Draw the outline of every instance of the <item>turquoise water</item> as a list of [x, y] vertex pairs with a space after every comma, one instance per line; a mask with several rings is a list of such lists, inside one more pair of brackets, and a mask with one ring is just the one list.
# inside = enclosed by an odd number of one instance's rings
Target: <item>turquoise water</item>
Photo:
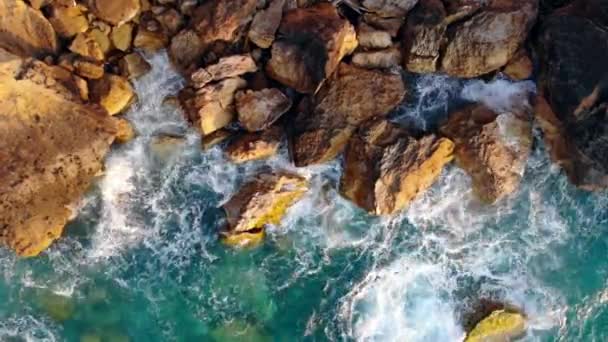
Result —
[[[16, 259], [9, 250], [0, 249], [0, 341], [460, 341], [463, 336], [461, 316], [479, 298], [493, 297], [523, 307], [531, 323], [524, 341], [608, 341], [608, 193], [587, 193], [574, 188], [549, 161], [538, 136], [519, 191], [510, 198], [492, 207], [479, 204], [471, 194], [469, 176], [454, 166], [448, 167], [434, 186], [403, 213], [390, 218], [371, 217], [343, 199], [334, 190], [340, 174], [340, 161], [296, 171], [310, 178], [313, 189], [290, 210], [280, 226], [272, 227], [264, 244], [256, 249], [232, 250], [218, 243], [215, 232], [224, 219], [218, 206], [235, 192], [243, 181], [262, 167], [290, 168], [284, 151], [272, 160], [237, 166], [226, 161], [218, 148], [202, 153], [198, 136], [187, 127], [178, 111], [161, 105], [163, 97], [178, 90], [181, 80], [170, 70], [164, 55], [153, 57], [154, 71], [136, 84], [141, 102], [128, 115], [141, 135], [135, 141], [115, 149], [108, 158], [105, 173], [79, 206], [77, 217], [66, 230], [66, 236], [37, 259]], [[509, 108], [533, 87], [528, 83], [461, 81], [430, 75], [411, 80], [416, 96], [395, 119], [427, 129], [444, 114], [449, 103], [463, 98], [485, 101], [497, 108]], [[187, 139], [164, 154], [151, 147], [152, 136], [159, 131], [186, 131]]]

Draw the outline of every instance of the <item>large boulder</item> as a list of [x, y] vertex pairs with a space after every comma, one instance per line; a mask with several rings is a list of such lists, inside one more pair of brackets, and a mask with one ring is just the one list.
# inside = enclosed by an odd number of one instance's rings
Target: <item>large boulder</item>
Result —
[[549, 106], [536, 112], [546, 137], [552, 136], [550, 147], [559, 151], [559, 158], [554, 160], [563, 166], [571, 181], [578, 186], [590, 190], [596, 190], [608, 187], [608, 160], [606, 152], [608, 148], [608, 123], [605, 109], [608, 104], [608, 66], [603, 61], [608, 58], [608, 12], [603, 2], [599, 0], [578, 1], [544, 20], [539, 33], [538, 42], [539, 65], [540, 69], [539, 87]]
[[526, 319], [523, 314], [517, 312], [513, 312], [505, 310], [498, 310], [493, 312], [487, 317], [478, 323], [472, 331], [468, 333], [465, 342], [503, 341], [506, 342], [512, 341], [524, 335], [526, 327]]
[[50, 22], [43, 16], [41, 12], [30, 7], [21, 0], [4, 0], [0, 2], [0, 47], [12, 53], [25, 57], [29, 57], [35, 55], [53, 53], [57, 52], [57, 37], [54, 29]]
[[441, 70], [453, 76], [466, 78], [477, 77], [496, 70], [507, 64], [512, 58], [521, 46], [536, 19], [538, 8], [537, 0], [523, 0], [509, 1], [495, 0], [490, 2], [488, 6], [465, 21], [456, 23], [449, 30], [453, 30], [450, 41], [445, 49], [441, 63]]
[[242, 33], [244, 27], [252, 20], [255, 13], [258, 1], [256, 0], [234, 0], [230, 1], [220, 0], [210, 0], [205, 2], [195, 10], [192, 20], [192, 25], [198, 34], [202, 45], [206, 46], [217, 41], [230, 42], [236, 41]]
[[419, 73], [434, 72], [437, 70], [437, 66], [441, 52], [441, 48], [445, 45], [446, 39], [445, 35], [447, 28], [446, 11], [441, 0], [421, 0], [417, 7], [409, 13], [404, 32], [404, 67], [410, 71]]
[[237, 193], [227, 202], [223, 206], [226, 213], [227, 227], [221, 234], [224, 242], [230, 245], [249, 245], [260, 241], [264, 234], [265, 226], [279, 224], [287, 209], [300, 199], [308, 189], [308, 179], [295, 174], [281, 171], [272, 173], [263, 172], [259, 174], [252, 180], [243, 185]]
[[396, 74], [360, 68], [342, 63], [334, 74], [313, 97], [301, 105], [300, 112], [294, 124], [293, 149], [293, 154], [296, 165], [302, 166], [329, 161], [342, 152], [352, 134], [361, 123], [375, 117], [381, 117], [386, 115], [403, 101], [406, 92], [405, 85], [400, 74]]
[[131, 20], [140, 12], [140, 0], [90, 0], [90, 9], [101, 19], [114, 25], [118, 25]]
[[67, 98], [60, 93], [28, 78], [16, 79], [10, 71], [15, 69], [2, 66], [0, 74], [0, 241], [22, 256], [35, 256], [45, 249], [62, 234], [63, 228], [72, 215], [71, 209], [91, 184], [92, 179], [102, 167], [103, 159], [114, 138], [115, 128], [111, 119], [105, 112], [96, 110]]
[[458, 165], [468, 172], [472, 178], [474, 191], [483, 202], [493, 203], [515, 191], [520, 183], [532, 145], [532, 127], [529, 112], [505, 112], [497, 113], [482, 104], [473, 104], [451, 114], [449, 120], [440, 128], [441, 132], [455, 142], [455, 159]]
[[279, 89], [273, 88], [268, 88], [257, 91], [249, 90], [236, 92], [236, 107], [238, 114], [239, 123], [247, 130], [251, 132], [259, 131], [267, 128], [271, 125], [290, 109], [292, 104], [291, 99], [284, 94]]
[[313, 6], [289, 11], [285, 14], [279, 29], [278, 37], [272, 45], [271, 56], [266, 68], [268, 75], [272, 78], [303, 93], [313, 93], [324, 79], [333, 73], [344, 56], [353, 52], [357, 46], [357, 41], [355, 29], [348, 21], [340, 16], [334, 6], [328, 3], [320, 3]]
[[417, 138], [411, 136], [403, 129], [384, 119], [366, 124], [350, 139], [345, 154], [345, 166], [341, 181], [340, 192], [346, 197], [362, 208], [373, 214], [382, 215], [392, 214], [407, 207], [414, 199], [432, 185], [439, 176], [444, 166], [452, 160], [454, 144], [448, 139], [438, 137], [432, 134]]

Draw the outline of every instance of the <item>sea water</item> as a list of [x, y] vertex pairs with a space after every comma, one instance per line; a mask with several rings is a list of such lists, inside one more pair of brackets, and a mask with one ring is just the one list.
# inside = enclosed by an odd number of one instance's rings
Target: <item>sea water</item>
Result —
[[[65, 236], [39, 257], [19, 260], [8, 250], [0, 248], [0, 341], [430, 341], [460, 341], [464, 338], [463, 315], [481, 298], [495, 298], [523, 309], [530, 323], [524, 341], [608, 341], [608, 193], [588, 193], [571, 186], [561, 170], [550, 162], [536, 127], [534, 146], [517, 193], [492, 206], [481, 204], [473, 197], [469, 175], [452, 165], [445, 168], [438, 181], [406, 210], [391, 217], [372, 217], [340, 196], [336, 189], [341, 171], [341, 159], [323, 165], [297, 169], [289, 164], [285, 149], [268, 161], [236, 165], [226, 160], [218, 147], [202, 152], [198, 134], [189, 128], [178, 109], [162, 104], [164, 97], [175, 93], [184, 82], [170, 67], [165, 55], [150, 56], [154, 71], [135, 82], [140, 102], [127, 113], [139, 134], [135, 140], [114, 149], [107, 158], [105, 173], [79, 204], [76, 218], [65, 230]], [[307, 177], [313, 185], [305, 197], [291, 208], [279, 226], [269, 227], [266, 241], [257, 248], [232, 249], [217, 241], [217, 229], [225, 222], [220, 206], [250, 177], [265, 167], [293, 170]], [[514, 83], [499, 79], [491, 82], [458, 80], [437, 74], [409, 78], [410, 100], [393, 117], [395, 121], [422, 130], [432, 130], [447, 114], [452, 102], [480, 101], [500, 111], [523, 105], [535, 86], [530, 82]], [[152, 147], [155, 134], [183, 132], [185, 140], [161, 154]]]

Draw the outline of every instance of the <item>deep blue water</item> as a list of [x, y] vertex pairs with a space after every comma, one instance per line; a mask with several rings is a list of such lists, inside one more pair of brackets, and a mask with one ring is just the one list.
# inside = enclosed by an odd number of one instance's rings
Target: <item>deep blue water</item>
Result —
[[[510, 198], [490, 207], [479, 203], [473, 197], [468, 176], [455, 166], [448, 166], [437, 183], [405, 212], [389, 218], [373, 218], [342, 198], [334, 191], [340, 174], [340, 160], [321, 166], [295, 170], [311, 179], [313, 189], [290, 210], [280, 225], [271, 229], [263, 246], [241, 250], [229, 249], [216, 240], [216, 232], [224, 217], [218, 207], [236, 191], [239, 185], [261, 167], [291, 168], [284, 153], [268, 161], [237, 166], [225, 160], [218, 148], [203, 153], [198, 135], [188, 129], [177, 110], [161, 105], [163, 97], [178, 90], [181, 80], [170, 70], [165, 57], [153, 57], [154, 71], [136, 84], [141, 102], [128, 115], [141, 135], [134, 141], [115, 149], [108, 158], [106, 172], [82, 202], [76, 218], [66, 230], [66, 236], [38, 258], [16, 259], [9, 250], [0, 249], [0, 341], [445, 341], [459, 341], [463, 338], [462, 314], [480, 298], [492, 297], [517, 305], [527, 313], [530, 325], [524, 341], [608, 341], [608, 193], [587, 193], [574, 188], [549, 160], [538, 135], [519, 190]], [[401, 109], [395, 120], [427, 130], [448, 111], [448, 104], [463, 98], [484, 101], [504, 110], [534, 86], [528, 83], [461, 81], [433, 75], [410, 79], [415, 99]], [[186, 131], [187, 140], [162, 153], [153, 147], [153, 136], [160, 131]]]

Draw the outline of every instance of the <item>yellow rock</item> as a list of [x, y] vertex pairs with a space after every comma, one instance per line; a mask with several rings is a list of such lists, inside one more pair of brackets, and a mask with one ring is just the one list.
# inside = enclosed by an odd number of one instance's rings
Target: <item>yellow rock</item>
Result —
[[92, 99], [104, 107], [111, 116], [119, 113], [126, 109], [132, 102], [135, 96], [134, 91], [128, 80], [120, 76], [110, 74], [106, 74], [103, 78], [92, 83], [91, 94]]
[[525, 333], [525, 318], [522, 314], [503, 310], [493, 311], [492, 314], [477, 324], [474, 329], [470, 332], [464, 342], [506, 342], [511, 341]]
[[90, 58], [94, 60], [100, 61], [104, 59], [104, 52], [101, 47], [97, 40], [94, 36], [87, 33], [79, 33], [72, 42], [69, 48], [69, 50], [80, 55], [84, 57]]
[[119, 26], [113, 28], [111, 35], [111, 39], [114, 47], [122, 51], [126, 51], [130, 49], [132, 43], [133, 37], [133, 30], [134, 26], [130, 23], [126, 23]]
[[89, 24], [87, 19], [79, 6], [67, 6], [53, 5], [52, 8], [49, 20], [56, 32], [61, 36], [65, 38], [69, 38], [74, 36], [79, 33], [87, 31]]
[[265, 234], [264, 229], [259, 229], [249, 232], [245, 232], [232, 234], [230, 233], [223, 234], [222, 238], [222, 242], [228, 245], [236, 247], [243, 247], [256, 245], [262, 242], [264, 238]]
[[0, 2], [0, 47], [6, 49], [15, 54], [26, 57], [43, 53], [55, 53], [57, 49], [57, 39], [55, 31], [49, 21], [44, 17], [40, 11], [36, 10], [25, 4], [24, 0], [4, 0]]
[[115, 142], [120, 143], [125, 143], [131, 140], [135, 137], [135, 132], [133, 128], [131, 123], [127, 120], [123, 118], [114, 118], [117, 130]]
[[92, 10], [99, 18], [112, 24], [117, 25], [128, 21], [134, 18], [139, 12], [141, 8], [140, 0], [90, 0]]
[[101, 50], [105, 54], [107, 54], [112, 48], [112, 43], [110, 40], [109, 36], [109, 32], [105, 32], [101, 29], [99, 28], [95, 28], [97, 29], [92, 29], [89, 33], [95, 40], [98, 44]]

